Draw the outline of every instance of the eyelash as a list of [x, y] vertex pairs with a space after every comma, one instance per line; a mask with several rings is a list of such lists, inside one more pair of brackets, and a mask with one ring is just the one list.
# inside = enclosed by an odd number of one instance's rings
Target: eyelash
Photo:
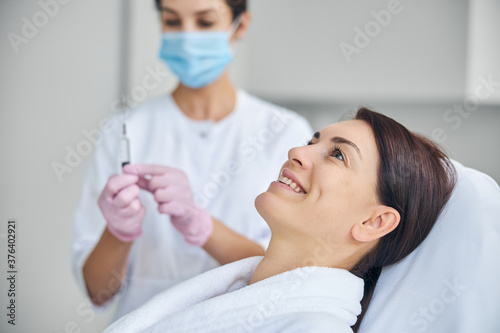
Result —
[[[329, 155], [335, 158], [337, 158], [342, 161], [345, 162], [345, 159], [344, 154], [341, 148], [339, 147], [334, 147], [334, 148], [331, 155]], [[341, 157], [341, 159], [337, 157], [335, 157], [335, 155], [337, 152], [340, 153]]]
[[180, 25], [180, 21], [178, 20], [166, 20], [165, 23], [167, 26], [176, 26]]
[[[178, 20], [166, 20], [165, 23], [166, 25], [171, 27], [178, 26], [182, 23]], [[201, 20], [197, 22], [201, 27], [206, 28], [211, 27], [213, 24], [213, 22], [205, 21]]]
[[[340, 160], [344, 162], [346, 161], [344, 152], [343, 151], [340, 147], [336, 146], [334, 146], [334, 147], [331, 154], [329, 155]], [[340, 153], [341, 157], [341, 159], [337, 157], [335, 157], [335, 155], [337, 152]], [[311, 140], [307, 142], [307, 144], [308, 146], [313, 144], [312, 141], [313, 140]]]
[[213, 22], [205, 21], [199, 21], [198, 24], [203, 27], [206, 27], [207, 28], [212, 26], [213, 24]]

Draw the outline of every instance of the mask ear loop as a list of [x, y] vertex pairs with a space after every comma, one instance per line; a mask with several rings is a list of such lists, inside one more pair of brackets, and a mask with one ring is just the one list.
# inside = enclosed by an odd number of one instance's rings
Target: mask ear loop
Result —
[[229, 30], [228, 31], [229, 37], [232, 37], [235, 32], [239, 27], [241, 24], [241, 14], [234, 19], [234, 20]]

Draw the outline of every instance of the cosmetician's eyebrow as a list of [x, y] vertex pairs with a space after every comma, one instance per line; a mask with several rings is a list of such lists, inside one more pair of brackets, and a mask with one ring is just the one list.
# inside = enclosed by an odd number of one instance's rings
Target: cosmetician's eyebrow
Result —
[[179, 14], [173, 9], [167, 7], [163, 7], [162, 5], [161, 10], [163, 12], [167, 12], [177, 15]]
[[[195, 13], [195, 15], [200, 16], [198, 15], [203, 15], [211, 12], [215, 12], [216, 11], [212, 8], [208, 8], [208, 9], [201, 10]], [[174, 9], [167, 7], [163, 7], [162, 5], [161, 10], [161, 11], [168, 12], [173, 14], [178, 15], [177, 11], [174, 10]]]
[[203, 15], [211, 12], [215, 12], [216, 11], [212, 8], [210, 8], [208, 9], [199, 11], [194, 14], [198, 16], [200, 15]]

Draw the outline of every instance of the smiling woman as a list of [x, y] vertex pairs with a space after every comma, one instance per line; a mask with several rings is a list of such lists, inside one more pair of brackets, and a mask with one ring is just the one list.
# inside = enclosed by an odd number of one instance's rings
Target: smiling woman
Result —
[[[396, 263], [408, 255], [426, 238], [451, 194], [455, 183], [454, 169], [447, 157], [433, 142], [409, 131], [392, 119], [366, 109], [359, 109], [354, 120], [337, 123], [317, 132], [307, 146], [294, 148], [289, 151], [289, 159], [282, 168], [280, 176], [291, 180], [303, 190], [298, 195], [284, 189], [284, 184], [272, 183], [268, 190], [256, 199], [256, 207], [272, 229], [273, 238], [281, 241], [271, 242], [261, 267], [274, 267], [266, 263], [268, 254], [275, 253], [290, 245], [278, 245], [299, 239], [301, 246], [294, 251], [289, 264], [300, 266], [314, 258], [315, 265], [346, 269], [364, 280], [363, 313], [359, 316], [356, 331], [370, 302], [378, 278], [383, 267]], [[334, 250], [330, 256], [318, 258], [313, 256], [317, 241], [328, 234], [329, 245]], [[260, 281], [260, 265], [250, 282]], [[264, 278], [270, 271], [264, 270]]]
[[[350, 237], [348, 230], [341, 228], [343, 224], [351, 224], [355, 221], [366, 220], [374, 208], [387, 223], [388, 227], [395, 227], [399, 218], [393, 208], [384, 209], [381, 213], [376, 193], [377, 169], [379, 158], [373, 134], [369, 124], [358, 119], [334, 124], [315, 134], [307, 146], [294, 148], [289, 151], [289, 159], [282, 168], [281, 175], [291, 179], [303, 189], [304, 195], [299, 196], [287, 191], [283, 191], [279, 183], [273, 182], [267, 191], [256, 198], [256, 207], [271, 228], [286, 234], [295, 233], [308, 234], [312, 241], [312, 247], [317, 236], [332, 231], [331, 226], [335, 227], [334, 233], [338, 236]], [[325, 216], [313, 225], [310, 217], [318, 215]], [[311, 221], [306, 225], [302, 222], [307, 220]], [[318, 228], [323, 229], [318, 234]], [[326, 219], [332, 223], [325, 223]]]
[[433, 142], [407, 130], [404, 126], [385, 116], [367, 109], [360, 109], [354, 119], [331, 125], [316, 133], [308, 145], [291, 149], [276, 181], [272, 182], [267, 191], [256, 197], [255, 206], [272, 231], [271, 241], [264, 257], [250, 258], [213, 270], [164, 292], [140, 309], [117, 322], [108, 330], [120, 332], [125, 328], [150, 331], [195, 331], [202, 327], [209, 327], [214, 331], [234, 331], [258, 328], [259, 332], [348, 332], [357, 331], [369, 304], [382, 268], [402, 260], [426, 238], [452, 193], [456, 182], [456, 172], [449, 159]]

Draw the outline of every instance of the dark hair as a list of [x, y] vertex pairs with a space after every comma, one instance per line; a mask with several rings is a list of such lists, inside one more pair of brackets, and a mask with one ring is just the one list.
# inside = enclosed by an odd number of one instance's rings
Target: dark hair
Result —
[[376, 246], [352, 269], [351, 273], [363, 278], [365, 284], [363, 298], [361, 302], [362, 311], [352, 329], [357, 332], [371, 300], [377, 282], [383, 267], [399, 262], [409, 254], [424, 241], [434, 225], [440, 213], [449, 199], [456, 183], [456, 174], [453, 165], [437, 144], [422, 136], [411, 132], [393, 119], [365, 108], [360, 108], [353, 119], [364, 121], [370, 125], [373, 130], [379, 155], [380, 163], [378, 167], [377, 194], [381, 204], [391, 207], [397, 210], [400, 215], [400, 223], [393, 231], [381, 238]]
[[[247, 0], [226, 0], [227, 5], [231, 8], [233, 16], [233, 20], [237, 18], [239, 15], [247, 10]], [[161, 0], [155, 0], [156, 9], [161, 10]]]

